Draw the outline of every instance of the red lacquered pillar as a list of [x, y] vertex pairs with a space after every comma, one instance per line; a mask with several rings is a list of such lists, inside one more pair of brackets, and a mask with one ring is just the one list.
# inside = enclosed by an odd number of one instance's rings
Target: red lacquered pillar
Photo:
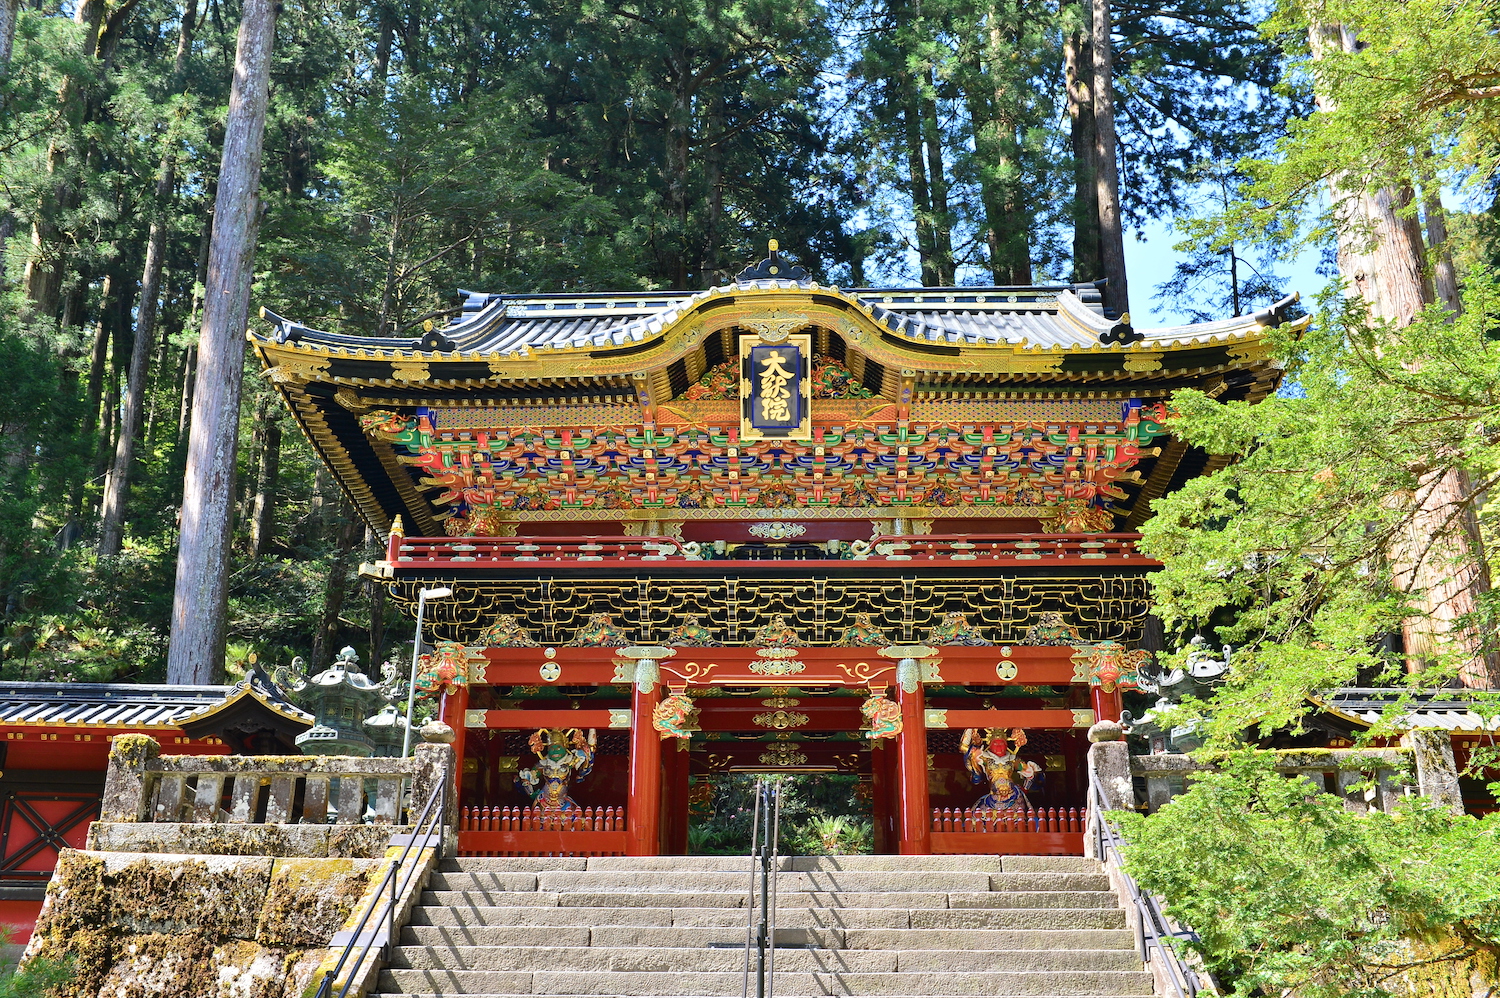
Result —
[[632, 686], [632, 705], [627, 812], [627, 854], [634, 856], [652, 856], [660, 854], [660, 819], [662, 803], [662, 739], [653, 724], [653, 712], [660, 699], [659, 683], [655, 681], [656, 661], [630, 654], [635, 648], [623, 649], [625, 657], [636, 659], [637, 678], [650, 674], [652, 680], [649, 684], [639, 681]]
[[897, 685], [897, 701], [901, 711], [903, 730], [897, 738], [897, 786], [899, 853], [903, 855], [928, 855], [931, 851], [931, 820], [928, 787], [927, 756], [927, 732], [925, 720], [925, 696], [921, 685], [918, 681], [910, 693], [903, 686]]
[[895, 751], [894, 739], [879, 739], [872, 743], [870, 755], [872, 783], [872, 798], [871, 803], [874, 851], [878, 854], [894, 853], [894, 837], [892, 833], [891, 782], [891, 768], [888, 760]]
[[1108, 693], [1098, 686], [1090, 686], [1092, 704], [1096, 722], [1104, 720], [1119, 722], [1123, 708], [1122, 695], [1118, 689]]
[[455, 761], [454, 785], [452, 790], [455, 807], [463, 807], [462, 787], [465, 761], [466, 723], [466, 716], [469, 699], [469, 690], [467, 686], [461, 686], [443, 697], [440, 719], [454, 730], [455, 738], [453, 745]]
[[689, 743], [681, 739], [669, 738], [662, 741], [664, 781], [662, 813], [663, 851], [670, 855], [686, 855], [689, 818]]

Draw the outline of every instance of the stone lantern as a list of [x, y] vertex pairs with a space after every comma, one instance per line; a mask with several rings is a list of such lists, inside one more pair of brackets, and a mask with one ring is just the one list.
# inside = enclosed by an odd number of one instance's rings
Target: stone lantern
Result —
[[[389, 750], [389, 722], [383, 716], [395, 694], [396, 680], [393, 676], [378, 684], [360, 670], [357, 653], [352, 647], [345, 647], [328, 668], [310, 677], [301, 669], [301, 659], [294, 660], [291, 673], [277, 677], [299, 705], [315, 715], [316, 724], [295, 739], [302, 754], [364, 757], [395, 754]], [[402, 728], [394, 728], [396, 744], [401, 741]], [[369, 721], [380, 721], [372, 730]]]
[[384, 758], [400, 757], [406, 728], [404, 716], [395, 704], [387, 703], [380, 711], [364, 720], [364, 729], [372, 741], [374, 748], [374, 756]]

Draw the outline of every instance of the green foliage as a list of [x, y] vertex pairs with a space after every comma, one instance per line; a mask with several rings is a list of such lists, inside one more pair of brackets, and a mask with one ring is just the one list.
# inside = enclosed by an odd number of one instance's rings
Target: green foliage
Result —
[[0, 998], [51, 998], [64, 993], [63, 988], [74, 980], [74, 971], [70, 961], [57, 961], [38, 958], [30, 961], [23, 967], [0, 967]]
[[[868, 804], [857, 797], [858, 777], [844, 774], [807, 774], [780, 777], [781, 793], [780, 852], [803, 855], [869, 853], [873, 847], [873, 834]], [[758, 776], [731, 775], [714, 778], [709, 816], [689, 827], [689, 850], [695, 853], [745, 855], [749, 851], [755, 804], [754, 792]]]
[[787, 837], [786, 851], [796, 854], [811, 855], [867, 854], [873, 850], [873, 829], [869, 822], [861, 822], [842, 815], [818, 815], [811, 818], [792, 830], [792, 834]]
[[[1383, 651], [1379, 641], [1422, 613], [1419, 596], [1397, 586], [1392, 552], [1419, 521], [1414, 492], [1450, 469], [1462, 470], [1481, 496], [1500, 473], [1500, 393], [1500, 346], [1490, 333], [1500, 318], [1500, 287], [1474, 279], [1464, 292], [1465, 312], [1457, 318], [1436, 306], [1400, 332], [1371, 328], [1359, 307], [1333, 294], [1325, 297], [1313, 326], [1301, 340], [1280, 346], [1306, 398], [1271, 398], [1253, 406], [1243, 403], [1221, 404], [1197, 392], [1178, 392], [1173, 430], [1192, 444], [1237, 459], [1231, 466], [1154, 503], [1155, 517], [1144, 525], [1144, 548], [1167, 564], [1153, 579], [1158, 614], [1177, 633], [1215, 625], [1219, 639], [1237, 646], [1230, 682], [1217, 699], [1214, 731], [1228, 739], [1257, 722], [1265, 730], [1298, 723], [1311, 694], [1360, 680], [1396, 677], [1398, 659]], [[1439, 686], [1456, 672], [1459, 656], [1452, 648], [1410, 683]], [[1495, 639], [1494, 603], [1485, 603], [1481, 619], [1459, 622], [1490, 642]], [[1420, 554], [1451, 570], [1453, 550], [1428, 539]], [[1496, 511], [1487, 505], [1475, 511], [1483, 527], [1493, 531]], [[1456, 533], [1464, 506], [1443, 522]], [[1474, 495], [1463, 497], [1470, 511], [1479, 506]]]
[[1422, 965], [1479, 958], [1491, 962], [1500, 951], [1500, 814], [1480, 819], [1452, 815], [1419, 798], [1407, 798], [1391, 813], [1354, 814], [1337, 796], [1310, 792], [1306, 782], [1278, 775], [1266, 755], [1247, 752], [1222, 761], [1223, 771], [1196, 777], [1191, 787], [1153, 815], [1117, 814], [1129, 845], [1125, 866], [1143, 888], [1167, 899], [1169, 913], [1201, 934], [1198, 949], [1210, 969], [1232, 982], [1239, 996], [1296, 994], [1301, 998], [1378, 998], [1414, 992], [1400, 974], [1421, 973]]

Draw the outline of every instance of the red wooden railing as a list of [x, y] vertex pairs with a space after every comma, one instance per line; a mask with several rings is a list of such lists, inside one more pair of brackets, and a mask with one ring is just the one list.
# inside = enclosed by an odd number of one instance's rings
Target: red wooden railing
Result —
[[898, 563], [917, 562], [963, 568], [1004, 565], [1093, 566], [1110, 563], [1154, 568], [1158, 563], [1137, 551], [1138, 534], [959, 534], [951, 535], [882, 535], [875, 538], [867, 552], [851, 556], [846, 545], [843, 559], [772, 560], [704, 559], [690, 557], [678, 538], [597, 536], [553, 537], [391, 537], [386, 559], [397, 569], [433, 568], [520, 567], [542, 563], [587, 565], [593, 567], [627, 567], [650, 563], [669, 563], [674, 567], [719, 574], [726, 571], [789, 572], [797, 565], [826, 567], [841, 560]]
[[996, 853], [1014, 855], [1082, 855], [1084, 833], [1087, 821], [1086, 810], [1077, 808], [1010, 809], [1006, 810], [934, 808], [932, 812], [932, 853], [938, 854]]
[[872, 543], [872, 550], [866, 560], [1016, 563], [1043, 562], [1050, 564], [1088, 564], [1103, 561], [1129, 560], [1137, 563], [1153, 565], [1158, 563], [1137, 552], [1136, 543], [1140, 534], [979, 534], [957, 535], [880, 535]]
[[585, 808], [567, 813], [528, 807], [499, 807], [478, 806], [460, 808], [458, 854], [476, 856], [603, 856], [624, 855], [626, 850], [625, 808], [621, 807]]

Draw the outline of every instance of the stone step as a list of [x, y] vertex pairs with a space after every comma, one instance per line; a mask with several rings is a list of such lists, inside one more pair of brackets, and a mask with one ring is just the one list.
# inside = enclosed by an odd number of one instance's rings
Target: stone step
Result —
[[[540, 946], [496, 945], [398, 946], [389, 963], [392, 968], [455, 971], [545, 972], [565, 968], [571, 971], [695, 973], [740, 971], [744, 967], [745, 949], [742, 936], [737, 947], [707, 946]], [[776, 972], [888, 973], [965, 972], [1140, 971], [1141, 965], [1133, 950], [1065, 950], [977, 951], [953, 949], [895, 949], [777, 948]]]
[[[798, 908], [1040, 908], [1085, 909], [1117, 907], [1118, 899], [1112, 891], [1098, 890], [934, 892], [805, 891], [778, 891], [777, 904], [779, 910]], [[499, 890], [438, 890], [425, 891], [420, 902], [426, 906], [479, 908], [520, 906], [603, 907], [666, 907], [737, 908], [748, 906], [748, 892], [640, 891], [570, 892], [515, 892]]]
[[[1128, 929], [1061, 928], [1052, 930], [1030, 929], [923, 928], [919, 929], [878, 929], [850, 928], [840, 931], [844, 948], [909, 950], [926, 949], [957, 949], [977, 951], [1086, 950], [1119, 950], [1135, 954], [1135, 934]], [[662, 931], [655, 929], [624, 929], [618, 931]]]
[[800, 872], [811, 871], [859, 871], [863, 872], [890, 871], [900, 872], [913, 871], [946, 871], [1003, 872], [1003, 857], [992, 855], [944, 855], [922, 856], [872, 855], [834, 855], [790, 857], [789, 869]]
[[[747, 875], [752, 863], [758, 867], [758, 861], [747, 855], [736, 856], [728, 855], [689, 856], [625, 857], [621, 856], [589, 857], [584, 868], [591, 872], [646, 872], [659, 871], [682, 872], [692, 871], [707, 872], [739, 872]], [[783, 871], [792, 871], [795, 856], [781, 856], [777, 858], [777, 868]], [[504, 859], [481, 859], [477, 862], [505, 862]], [[559, 867], [555, 869], [575, 869], [572, 867]]]
[[[1108, 996], [1112, 998], [1153, 995], [1151, 975], [1132, 971], [1089, 971], [962, 973], [871, 973], [783, 972], [777, 968], [775, 990], [784, 995], [918, 996]], [[535, 994], [632, 998], [636, 996], [691, 995], [701, 998], [739, 994], [743, 985], [742, 973], [699, 973], [552, 971], [547, 972], [457, 971], [393, 969], [379, 974], [379, 991], [432, 995], [514, 995]]]
[[[779, 892], [816, 891], [894, 892], [901, 891], [989, 891], [992, 886], [990, 873], [963, 871], [814, 871], [775, 874]], [[655, 891], [690, 891], [746, 893], [751, 877], [750, 872], [723, 873], [704, 871], [587, 871], [537, 874], [537, 889], [556, 892]]]
[[[1003, 857], [991, 855], [896, 856], [892, 855], [778, 856], [778, 869], [789, 872], [832, 871], [883, 871], [906, 872], [937, 871], [1000, 872], [1100, 872], [1097, 862], [1076, 857]], [[752, 861], [750, 856], [688, 856], [612, 857], [462, 857], [444, 861], [440, 869], [445, 871], [490, 872], [592, 871], [677, 871], [694, 870], [728, 872], [748, 872]], [[1039, 860], [1041, 866], [1012, 867], [1013, 861], [1029, 864]], [[1054, 861], [1060, 861], [1062, 865], [1050, 866]]]
[[909, 912], [909, 927], [915, 929], [1056, 929], [1060, 928], [1083, 929], [1117, 929], [1126, 927], [1125, 911], [1117, 907], [1092, 909], [975, 909], [913, 910]]
[[[594, 908], [528, 907], [461, 908], [419, 906], [413, 912], [410, 924], [449, 926], [678, 926], [745, 926], [748, 914], [744, 908], [643, 907], [623, 908], [599, 907]], [[904, 929], [910, 927], [910, 913], [904, 909], [854, 909], [805, 908], [778, 911], [778, 928], [869, 928]], [[1055, 914], [1048, 917], [1062, 924]]]
[[[1115, 950], [1135, 954], [1135, 938], [1129, 930], [1117, 929], [1001, 930], [969, 929], [854, 929], [787, 926], [780, 921], [776, 931], [777, 946], [891, 950], [957, 950], [984, 951]], [[746, 927], [742, 919], [739, 924], [714, 926], [603, 925], [590, 927], [513, 925], [495, 926], [453, 925], [407, 925], [401, 936], [401, 945], [455, 948], [463, 946], [546, 946], [683, 947], [716, 945], [743, 946]]]
[[[535, 872], [486, 871], [449, 871], [434, 873], [428, 888], [435, 890], [478, 890], [566, 892], [638, 891], [643, 890], [744, 893], [750, 888], [749, 872], [685, 870], [672, 872], [662, 871], [557, 871]], [[811, 871], [776, 874], [778, 891], [827, 891], [894, 892], [903, 890], [980, 892], [985, 891], [1109, 890], [1108, 879], [1101, 873], [999, 873], [960, 871]]]
[[[788, 925], [781, 919], [776, 930], [777, 947], [812, 946], [831, 948], [909, 950], [924, 949], [950, 949], [1016, 951], [1049, 950], [1118, 950], [1134, 952], [1134, 935], [1125, 929], [1060, 929], [1056, 930], [851, 928]], [[597, 925], [593, 927], [536, 925], [409, 924], [402, 933], [401, 944], [441, 947], [473, 946], [672, 946], [743, 945], [747, 929], [743, 920], [717, 925]]]
[[438, 868], [442, 872], [512, 872], [583, 871], [589, 860], [585, 857], [458, 857], [442, 860]]
[[[451, 971], [545, 972], [563, 969], [580, 972], [740, 973], [746, 962], [742, 936], [739, 948], [703, 947], [581, 947], [535, 946], [397, 947], [389, 965], [393, 968]], [[837, 949], [777, 948], [775, 964], [778, 977], [784, 972], [844, 972], [887, 973], [897, 971], [898, 953], [868, 950], [850, 951]]]
[[1005, 873], [1099, 873], [1103, 871], [1097, 860], [1076, 856], [1006, 856], [1001, 858], [1001, 868]]
[[874, 996], [908, 995], [939, 996], [1011, 996], [1034, 995], [1103, 996], [1111, 998], [1146, 997], [1155, 995], [1153, 979], [1149, 973], [1135, 971], [1085, 971], [966, 973], [814, 974], [830, 995]]
[[[401, 944], [437, 947], [488, 946], [702, 947], [709, 946], [743, 946], [746, 938], [745, 919], [741, 918], [738, 924], [718, 926], [604, 926], [563, 928], [546, 926], [454, 926], [408, 925], [401, 935]], [[778, 924], [775, 944], [779, 947], [802, 947], [843, 948], [847, 930], [835, 928], [787, 927]]]
[[[980, 908], [951, 909], [794, 907], [778, 909], [777, 927], [792, 928], [995, 930], [1120, 929], [1126, 925], [1124, 910], [1117, 908], [1070, 909]], [[412, 925], [467, 926], [745, 926], [748, 913], [743, 908], [666, 907], [576, 907], [538, 906], [450, 907], [423, 904], [413, 911]]]

